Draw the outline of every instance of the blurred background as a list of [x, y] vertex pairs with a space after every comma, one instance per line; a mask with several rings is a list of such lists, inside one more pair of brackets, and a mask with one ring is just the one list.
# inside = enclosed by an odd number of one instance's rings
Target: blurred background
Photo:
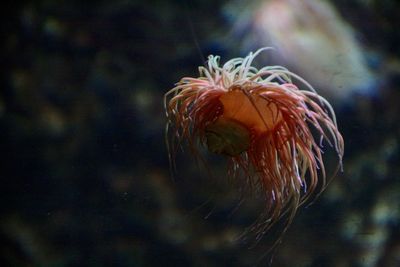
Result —
[[[2, 73], [5, 81], [0, 92], [1, 199], [0, 228], [0, 266], [256, 266], [363, 266], [400, 266], [400, 30], [400, 3], [394, 0], [313, 1], [309, 0], [235, 0], [67, 1], [12, 1], [2, 5]], [[278, 232], [273, 229], [256, 245], [236, 239], [260, 214], [260, 203], [254, 200], [240, 206], [240, 189], [226, 177], [225, 159], [211, 155], [208, 159], [212, 175], [185, 150], [177, 155], [177, 171], [171, 176], [164, 139], [165, 119], [163, 96], [182, 76], [196, 76], [198, 66], [203, 65], [208, 54], [222, 55], [222, 62], [265, 46], [274, 46], [276, 50], [261, 56], [257, 66], [280, 64], [301, 75], [329, 100], [337, 114], [339, 127], [345, 140], [344, 172], [337, 175], [328, 188], [312, 206], [301, 208], [279, 246], [271, 253], [265, 254]], [[336, 159], [327, 157], [327, 166], [334, 166]]]

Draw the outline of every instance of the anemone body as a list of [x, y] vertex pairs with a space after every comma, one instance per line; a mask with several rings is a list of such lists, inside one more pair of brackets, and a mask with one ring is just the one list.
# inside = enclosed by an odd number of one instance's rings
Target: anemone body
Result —
[[[313, 195], [325, 189], [327, 179], [322, 156], [322, 144], [324, 139], [337, 151], [340, 167], [344, 149], [343, 138], [338, 130], [334, 112], [330, 104], [313, 89], [304, 79], [280, 66], [268, 66], [258, 69], [252, 66], [253, 59], [261, 52], [270, 48], [263, 48], [243, 58], [235, 58], [220, 66], [218, 56], [209, 56], [207, 66], [198, 68], [200, 74], [198, 78], [184, 77], [165, 96], [165, 107], [168, 120], [167, 129], [167, 140], [170, 153], [174, 153], [176, 146], [186, 141], [195, 154], [199, 145], [205, 145], [211, 152], [225, 155], [230, 162], [230, 169], [228, 173], [234, 177], [244, 176], [253, 190], [262, 193], [266, 202], [264, 222], [258, 223], [262, 234], [285, 214], [289, 214], [288, 221], [290, 221], [298, 207]], [[293, 83], [292, 79], [303, 85], [304, 89], [300, 89]]]

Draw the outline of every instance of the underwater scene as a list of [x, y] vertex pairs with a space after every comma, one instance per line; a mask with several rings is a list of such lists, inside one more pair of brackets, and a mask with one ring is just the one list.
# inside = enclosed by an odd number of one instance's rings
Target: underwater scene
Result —
[[9, 2], [3, 7], [2, 64], [5, 81], [0, 92], [0, 144], [3, 155], [1, 162], [0, 266], [33, 267], [114, 266], [119, 267], [192, 266], [351, 267], [400, 267], [400, 2], [395, 0], [200, 0], [30, 1]]

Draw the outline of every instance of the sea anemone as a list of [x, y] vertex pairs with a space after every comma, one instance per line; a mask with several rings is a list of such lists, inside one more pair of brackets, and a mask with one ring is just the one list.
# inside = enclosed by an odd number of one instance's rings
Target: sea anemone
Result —
[[[167, 145], [172, 161], [177, 147], [186, 142], [192, 153], [199, 156], [199, 146], [207, 147], [210, 152], [224, 155], [230, 161], [228, 174], [232, 179], [243, 177], [251, 190], [262, 193], [265, 204], [265, 211], [261, 217], [249, 230], [258, 229], [257, 237], [260, 237], [283, 216], [287, 215], [288, 226], [299, 206], [306, 202], [312, 196], [316, 196], [325, 189], [328, 181], [323, 160], [323, 140], [336, 150], [340, 168], [344, 149], [343, 139], [338, 129], [334, 111], [330, 104], [314, 90], [312, 86], [301, 77], [280, 66], [268, 66], [258, 69], [252, 65], [254, 58], [261, 52], [271, 48], [262, 48], [246, 57], [232, 59], [220, 66], [220, 56], [209, 55], [206, 67], [199, 67], [199, 78], [186, 77], [181, 79], [174, 88], [165, 94], [164, 103], [168, 121], [166, 129]], [[300, 89], [291, 80], [293, 79], [301, 83], [304, 89]]]

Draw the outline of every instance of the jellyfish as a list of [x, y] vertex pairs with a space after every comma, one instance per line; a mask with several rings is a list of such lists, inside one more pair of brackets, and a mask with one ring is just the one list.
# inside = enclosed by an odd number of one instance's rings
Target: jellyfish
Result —
[[190, 151], [196, 155], [200, 154], [201, 146], [210, 152], [224, 156], [229, 161], [227, 175], [234, 179], [244, 178], [244, 185], [263, 196], [265, 210], [259, 220], [253, 225], [249, 226], [249, 231], [256, 229], [258, 238], [262, 237], [275, 223], [285, 216], [286, 224], [290, 224], [299, 206], [318, 195], [325, 189], [329, 179], [324, 166], [323, 155], [324, 143], [328, 143], [338, 157], [338, 168], [341, 168], [344, 149], [344, 142], [338, 128], [334, 110], [327, 100], [318, 94], [312, 86], [301, 77], [281, 66], [266, 66], [259, 69], [252, 65], [254, 58], [262, 52], [272, 48], [266, 47], [250, 53], [246, 56], [232, 59], [221, 65], [219, 56], [210, 55], [205, 66], [199, 67], [199, 77], [184, 77], [170, 90], [165, 94], [164, 103], [167, 119], [166, 134], [168, 150], [172, 161], [178, 147], [186, 143], [190, 147]]

